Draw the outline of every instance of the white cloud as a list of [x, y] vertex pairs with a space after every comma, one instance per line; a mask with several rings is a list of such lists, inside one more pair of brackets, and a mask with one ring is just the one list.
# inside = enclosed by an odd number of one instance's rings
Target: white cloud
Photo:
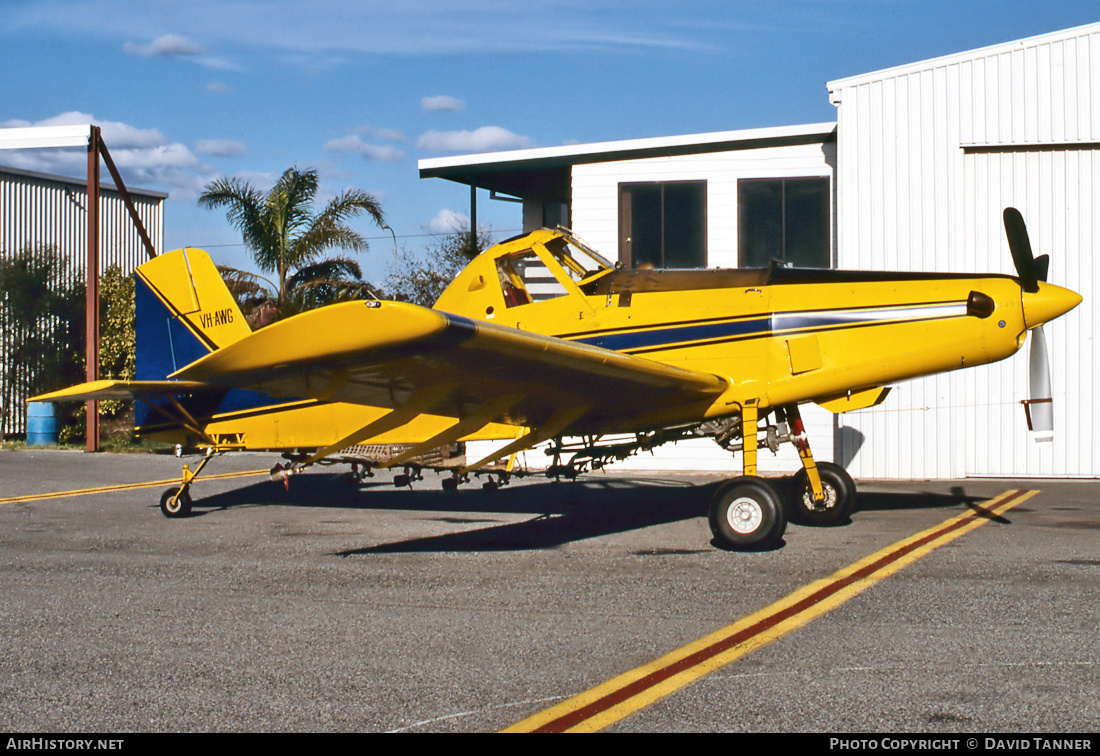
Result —
[[406, 142], [409, 140], [402, 131], [396, 129], [380, 128], [368, 126], [364, 126], [354, 130], [359, 134], [390, 141]]
[[252, 184], [262, 191], [267, 192], [274, 186], [279, 177], [279, 173], [247, 170], [242, 170], [234, 174], [234, 178], [247, 182]]
[[715, 3], [681, 5], [649, 2], [623, 4], [621, 0], [589, 0], [582, 6], [574, 0], [547, 0], [521, 9], [498, 2], [457, 2], [453, 0], [410, 0], [400, 3], [354, 0], [266, 0], [262, 3], [191, 0], [187, 3], [138, 0], [37, 0], [5, 6], [5, 24], [16, 29], [50, 28], [65, 30], [82, 37], [93, 35], [111, 38], [147, 39], [169, 27], [177, 32], [144, 44], [130, 42], [132, 50], [174, 49], [171, 38], [199, 38], [226, 49], [244, 48], [299, 54], [323, 60], [347, 60], [349, 52], [369, 55], [436, 56], [472, 52], [477, 54], [617, 50], [638, 51], [711, 49], [728, 45], [726, 25], [715, 24]]
[[392, 145], [378, 145], [369, 143], [364, 140], [357, 134], [330, 140], [324, 146], [325, 152], [353, 152], [368, 160], [387, 162], [395, 162], [406, 158], [406, 153]]
[[195, 151], [200, 154], [209, 155], [215, 157], [230, 157], [243, 155], [248, 153], [247, 147], [242, 142], [226, 139], [207, 139], [196, 142]]
[[469, 227], [469, 216], [461, 214], [449, 209], [442, 209], [429, 221], [428, 230], [434, 234], [450, 234], [464, 227]]
[[205, 86], [207, 91], [218, 94], [227, 94], [234, 91], [232, 87], [220, 81], [213, 81]]
[[160, 37], [147, 44], [141, 44], [127, 41], [123, 46], [123, 50], [128, 54], [144, 57], [187, 57], [205, 55], [207, 51], [188, 38], [174, 34], [169, 34]]
[[531, 146], [531, 140], [498, 126], [487, 126], [471, 131], [427, 131], [419, 137], [417, 147], [437, 152], [487, 152], [500, 150], [525, 148]]
[[213, 55], [191, 39], [177, 34], [168, 34], [157, 38], [151, 42], [145, 44], [128, 41], [123, 44], [123, 51], [128, 54], [143, 57], [152, 58], [156, 57], [185, 58], [211, 68], [226, 70], [239, 70], [238, 66], [225, 59]]
[[441, 96], [425, 97], [421, 99], [421, 105], [425, 110], [434, 111], [438, 111], [455, 112], [463, 110], [467, 105], [464, 101], [454, 97], [445, 95], [439, 95]]
[[[200, 177], [211, 172], [185, 145], [172, 141], [157, 129], [142, 129], [122, 122], [102, 121], [90, 114], [72, 111], [33, 123], [22, 121], [8, 121], [0, 123], [0, 127], [29, 126], [48, 126], [94, 124], [100, 126], [103, 139], [114, 162], [128, 185], [145, 188], [164, 189], [186, 197], [198, 196], [205, 181]], [[87, 172], [86, 151], [77, 149], [35, 149], [5, 152], [5, 162], [17, 168], [82, 178]]]

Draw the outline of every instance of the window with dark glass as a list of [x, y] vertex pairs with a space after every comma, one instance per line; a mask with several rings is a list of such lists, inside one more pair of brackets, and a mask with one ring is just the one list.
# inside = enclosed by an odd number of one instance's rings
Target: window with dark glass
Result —
[[705, 181], [685, 181], [680, 182], [631, 183], [620, 184], [620, 260], [625, 266], [634, 268], [646, 265], [659, 268], [700, 268], [706, 266], [706, 216], [707, 186]]
[[797, 267], [826, 268], [831, 266], [830, 243], [830, 203], [828, 178], [798, 178], [794, 179], [747, 179], [738, 181], [739, 235], [739, 266], [744, 267], [764, 267], [775, 261]]

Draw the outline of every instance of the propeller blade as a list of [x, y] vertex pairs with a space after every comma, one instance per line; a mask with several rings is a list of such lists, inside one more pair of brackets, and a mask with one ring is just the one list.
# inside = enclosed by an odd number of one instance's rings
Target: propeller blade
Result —
[[1050, 443], [1053, 439], [1053, 404], [1052, 400], [1047, 345], [1043, 328], [1039, 326], [1031, 331], [1029, 375], [1030, 398], [1024, 402], [1029, 428], [1035, 441], [1041, 444]]
[[1047, 264], [1042, 264], [1042, 273], [1041, 277], [1035, 260], [1024, 220], [1021, 214], [1016, 208], [1008, 207], [1003, 211], [1003, 217], [1006, 234], [1012, 257], [1022, 287], [1025, 292], [1038, 292], [1038, 280], [1045, 280]]
[[1049, 255], [1044, 254], [1034, 258], [1034, 268], [1036, 277], [1039, 281], [1046, 282], [1048, 279], [1048, 273], [1050, 260]]

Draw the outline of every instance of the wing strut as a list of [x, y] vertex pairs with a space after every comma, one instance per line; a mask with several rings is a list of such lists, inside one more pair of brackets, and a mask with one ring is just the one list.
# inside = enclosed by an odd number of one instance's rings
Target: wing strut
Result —
[[456, 384], [450, 383], [426, 388], [413, 396], [408, 403], [395, 409], [346, 437], [325, 448], [320, 450], [306, 460], [301, 467], [309, 466], [319, 460], [343, 449], [406, 424], [428, 410], [448, 395], [456, 388]]
[[591, 409], [592, 404], [576, 406], [576, 405], [561, 408], [556, 412], [541, 426], [532, 430], [516, 440], [479, 461], [460, 470], [464, 474], [478, 469], [494, 461], [512, 453], [529, 448], [547, 440], [554, 438]]
[[510, 409], [523, 398], [523, 394], [510, 394], [485, 404], [474, 414], [460, 420], [434, 436], [418, 444], [377, 467], [383, 469], [393, 467], [422, 454], [459, 439], [482, 428]]

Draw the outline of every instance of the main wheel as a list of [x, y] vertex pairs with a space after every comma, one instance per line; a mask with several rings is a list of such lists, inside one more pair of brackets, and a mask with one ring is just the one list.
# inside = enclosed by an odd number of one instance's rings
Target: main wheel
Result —
[[841, 466], [826, 461], [817, 464], [826, 499], [822, 502], [815, 501], [806, 470], [802, 469], [793, 477], [792, 519], [805, 524], [824, 527], [839, 525], [848, 521], [855, 505], [856, 487], [852, 478]]
[[729, 481], [719, 487], [711, 503], [709, 521], [711, 530], [716, 540], [725, 547], [738, 550], [760, 550], [769, 548], [779, 540], [785, 531], [787, 520], [780, 496], [771, 483], [762, 478], [751, 476], [744, 476]]
[[192, 500], [190, 496], [188, 488], [184, 487], [177, 498], [176, 494], [177, 488], [170, 488], [165, 491], [160, 498], [160, 508], [164, 516], [170, 518], [180, 518], [190, 516], [192, 508]]

